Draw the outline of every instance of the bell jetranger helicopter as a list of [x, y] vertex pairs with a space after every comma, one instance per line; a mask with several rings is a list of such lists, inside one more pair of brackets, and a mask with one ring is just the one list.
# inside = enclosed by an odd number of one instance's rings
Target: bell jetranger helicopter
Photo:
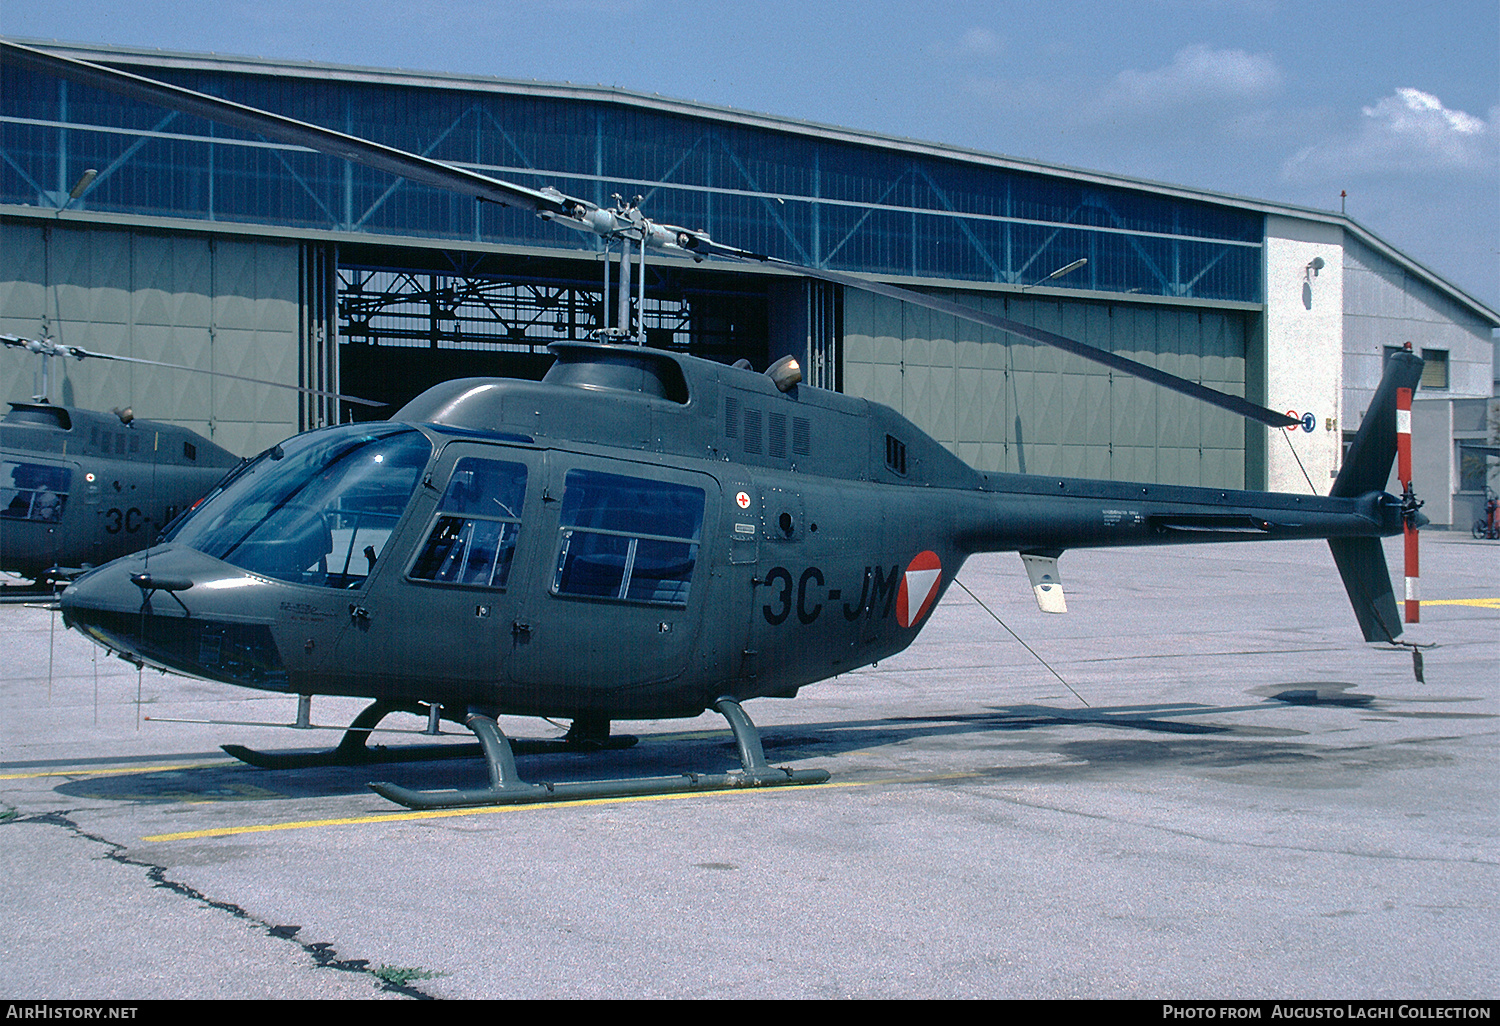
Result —
[[[541, 382], [462, 378], [422, 393], [387, 421], [321, 429], [282, 442], [227, 478], [156, 547], [83, 575], [61, 596], [65, 622], [129, 660], [213, 680], [301, 696], [300, 722], [313, 694], [370, 698], [335, 751], [307, 757], [227, 750], [261, 766], [377, 762], [391, 751], [366, 747], [369, 731], [395, 710], [464, 723], [484, 747], [489, 786], [431, 793], [378, 782], [375, 791], [408, 807], [422, 808], [823, 782], [826, 771], [769, 766], [743, 701], [779, 695], [894, 655], [911, 643], [971, 553], [1018, 551], [1043, 611], [1066, 610], [1057, 560], [1068, 548], [1327, 538], [1366, 640], [1391, 642], [1402, 632], [1380, 539], [1417, 524], [1416, 503], [1383, 492], [1396, 452], [1397, 394], [1416, 387], [1423, 362], [1409, 352], [1395, 354], [1328, 497], [977, 472], [886, 406], [803, 385], [790, 358], [761, 373], [631, 344], [554, 343], [556, 362]], [[641, 342], [628, 321], [630, 248], [759, 262], [940, 310], [1069, 351], [1279, 428], [1296, 419], [1080, 343], [931, 296], [725, 246], [701, 231], [650, 222], [633, 201], [607, 209], [552, 189], [532, 189], [123, 72], [0, 42], [2, 59], [333, 154], [407, 178], [522, 209], [620, 245], [621, 319], [608, 340]], [[500, 713], [572, 720], [566, 745], [584, 749], [630, 743], [609, 735], [612, 720], [696, 716], [710, 707], [726, 717], [740, 750], [739, 771], [541, 785], [521, 780]]]
[[[43, 585], [65, 581], [90, 568], [146, 547], [181, 513], [202, 497], [242, 459], [198, 433], [180, 426], [138, 418], [130, 407], [103, 413], [49, 401], [50, 362], [56, 358], [118, 361], [188, 371], [330, 396], [316, 390], [149, 360], [92, 351], [51, 341], [0, 334], [0, 346], [34, 354], [39, 361], [32, 402], [13, 402], [0, 422], [0, 571], [17, 574]], [[335, 396], [344, 401], [381, 406], [353, 396]]]

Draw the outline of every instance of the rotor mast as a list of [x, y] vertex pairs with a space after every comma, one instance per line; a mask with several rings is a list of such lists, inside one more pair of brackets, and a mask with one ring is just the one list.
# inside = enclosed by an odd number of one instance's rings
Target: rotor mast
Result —
[[[593, 335], [601, 341], [645, 345], [644, 299], [647, 246], [683, 248], [679, 243], [685, 233], [683, 229], [659, 226], [639, 213], [639, 206], [643, 197], [637, 195], [627, 204], [619, 194], [614, 194], [615, 206], [613, 210], [599, 208], [581, 213], [577, 219], [601, 237], [605, 243], [603, 307], [605, 314], [603, 327]], [[610, 249], [616, 240], [620, 245], [618, 288], [615, 296], [616, 314], [613, 328], [609, 323], [608, 310], [611, 296]], [[632, 306], [632, 259], [637, 259], [634, 303]], [[638, 257], [632, 254], [632, 244], [638, 247]]]

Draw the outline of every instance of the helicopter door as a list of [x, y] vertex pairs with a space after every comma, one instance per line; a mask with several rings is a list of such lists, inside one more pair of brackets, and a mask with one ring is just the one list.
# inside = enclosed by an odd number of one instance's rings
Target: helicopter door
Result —
[[728, 585], [728, 614], [721, 625], [728, 633], [724, 642], [730, 660], [727, 669], [728, 680], [754, 680], [759, 655], [751, 642], [750, 624], [757, 600], [762, 514], [759, 487], [747, 477], [731, 472], [720, 476], [722, 491], [730, 500], [725, 502], [721, 534], [728, 539], [728, 567], [723, 569]]
[[15, 563], [44, 569], [59, 562], [64, 540], [64, 519], [67, 515], [69, 499], [77, 469], [77, 464], [50, 464], [6, 460], [0, 464], [0, 551], [4, 552], [7, 566]]
[[550, 455], [546, 498], [541, 519], [527, 544], [525, 598], [514, 631], [517, 641], [510, 667], [511, 679], [545, 704], [586, 708], [608, 700], [620, 708], [619, 691], [679, 678], [693, 659], [711, 576], [708, 560], [701, 558], [705, 523], [718, 524], [718, 482], [706, 475], [633, 463], [555, 453]]
[[[408, 524], [383, 552], [339, 645], [340, 659], [368, 665], [371, 677], [389, 679], [393, 691], [412, 679], [440, 679], [477, 701], [472, 688], [493, 688], [503, 677], [502, 663], [510, 645], [510, 626], [516, 616], [512, 574], [536, 453], [464, 441], [447, 445], [408, 514]], [[411, 654], [424, 648], [409, 644], [413, 635], [442, 639], [435, 665], [410, 665]]]

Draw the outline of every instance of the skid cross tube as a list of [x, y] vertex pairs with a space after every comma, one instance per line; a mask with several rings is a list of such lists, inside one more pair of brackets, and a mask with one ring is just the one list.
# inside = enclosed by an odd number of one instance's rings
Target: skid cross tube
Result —
[[758, 731], [736, 699], [723, 696], [714, 703], [715, 710], [725, 717], [735, 738], [743, 769], [719, 774], [688, 773], [668, 776], [557, 783], [530, 783], [520, 779], [511, 745], [493, 717], [472, 711], [464, 722], [481, 741], [491, 779], [488, 787], [423, 792], [387, 782], [373, 782], [368, 785], [381, 796], [412, 809], [428, 809], [520, 804], [616, 797], [625, 797], [823, 783], [830, 778], [825, 770], [794, 770], [789, 767], [768, 766]]
[[[371, 749], [367, 744], [370, 734], [385, 717], [397, 711], [426, 716], [426, 710], [413, 703], [377, 700], [358, 714], [347, 729], [336, 748], [320, 752], [264, 752], [238, 745], [221, 745], [223, 751], [240, 760], [262, 769], [291, 769], [336, 766], [352, 766], [412, 759], [450, 758], [472, 754], [472, 746], [463, 746], [470, 751], [459, 750], [458, 746], [424, 746], [420, 748], [390, 749], [378, 746]], [[305, 726], [302, 721], [303, 713], [299, 704], [299, 727]]]
[[[225, 752], [250, 765], [264, 769], [291, 769], [348, 766], [470, 758], [483, 753], [483, 747], [472, 743], [387, 746], [369, 747], [367, 740], [386, 716], [397, 712], [426, 717], [428, 726], [424, 733], [436, 735], [442, 707], [436, 703], [425, 706], [417, 702], [376, 700], [354, 719], [336, 748], [317, 752], [265, 752], [239, 745], [221, 745]], [[557, 739], [527, 739], [510, 742], [513, 751], [520, 754], [537, 754], [548, 752], [619, 750], [633, 746], [638, 739], [630, 735], [609, 735], [609, 720], [576, 720], [566, 737]], [[300, 702], [298, 727], [305, 727]]]

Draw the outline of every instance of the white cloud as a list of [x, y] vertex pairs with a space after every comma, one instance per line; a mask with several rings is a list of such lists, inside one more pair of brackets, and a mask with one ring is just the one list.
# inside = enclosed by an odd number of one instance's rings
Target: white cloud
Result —
[[1215, 49], [1203, 43], [1182, 48], [1167, 65], [1149, 70], [1126, 69], [1102, 85], [1065, 77], [1055, 81], [970, 78], [965, 84], [970, 93], [993, 103], [1032, 110], [1060, 127], [1092, 132], [1129, 133], [1130, 140], [1160, 144], [1170, 140], [1207, 140], [1260, 135], [1271, 98], [1282, 89], [1282, 71], [1271, 57], [1233, 49]]
[[987, 29], [976, 27], [966, 31], [958, 47], [962, 52], [973, 55], [985, 55], [998, 52], [1000, 45], [1000, 39], [995, 33]]
[[1343, 175], [1367, 173], [1401, 172], [1474, 171], [1494, 169], [1497, 159], [1495, 111], [1488, 122], [1468, 113], [1447, 108], [1437, 96], [1407, 86], [1362, 109], [1360, 123], [1342, 135], [1304, 148], [1283, 164], [1282, 175], [1288, 179], [1318, 179], [1334, 171]]
[[1214, 49], [1205, 44], [1195, 44], [1179, 51], [1167, 66], [1147, 71], [1129, 69], [1119, 74], [1103, 97], [1103, 104], [1113, 112], [1146, 115], [1192, 106], [1221, 105], [1227, 101], [1239, 104], [1265, 99], [1280, 90], [1282, 80], [1281, 71], [1272, 58], [1235, 49]]
[[927, 55], [938, 58], [968, 60], [988, 57], [999, 54], [1003, 44], [1001, 37], [991, 30], [981, 27], [971, 27], [965, 31], [958, 40], [929, 45], [926, 49]]

